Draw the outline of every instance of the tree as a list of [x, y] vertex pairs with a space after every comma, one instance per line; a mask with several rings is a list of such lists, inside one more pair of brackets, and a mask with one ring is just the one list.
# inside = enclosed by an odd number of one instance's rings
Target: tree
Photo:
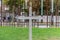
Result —
[[[39, 13], [40, 4], [40, 0], [32, 0], [31, 3], [32, 1], [32, 11], [35, 12], [36, 15], [40, 14]], [[29, 8], [29, 3], [30, 1], [28, 1], [28, 6]]]
[[2, 1], [8, 6], [9, 6], [10, 13], [11, 12], [13, 12], [14, 10], [14, 12], [19, 14], [20, 15], [21, 8], [23, 7], [24, 1], [25, 0], [4, 0], [6, 1]]
[[36, 13], [38, 16], [39, 12], [40, 4], [40, 0], [33, 0], [32, 3], [32, 10], [37, 12]]
[[19, 17], [23, 6], [25, 2], [25, 0], [3, 0], [3, 3], [7, 6], [9, 7], [9, 12], [13, 13], [12, 20], [12, 22], [14, 22], [15, 14], [19, 15]]

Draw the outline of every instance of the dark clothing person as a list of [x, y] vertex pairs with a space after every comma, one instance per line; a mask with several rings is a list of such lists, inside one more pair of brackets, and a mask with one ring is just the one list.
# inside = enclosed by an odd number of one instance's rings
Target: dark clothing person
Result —
[[6, 21], [6, 17], [3, 17], [3, 23], [4, 21], [5, 19]]
[[9, 16], [8, 19], [9, 22], [11, 22], [11, 16]]

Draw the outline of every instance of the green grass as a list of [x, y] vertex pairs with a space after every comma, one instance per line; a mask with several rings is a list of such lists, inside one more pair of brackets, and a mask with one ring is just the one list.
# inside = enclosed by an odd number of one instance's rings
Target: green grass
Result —
[[[28, 28], [23, 28], [11, 27], [0, 27], [0, 40], [28, 40], [29, 36], [29, 32]], [[33, 40], [60, 40], [60, 28], [33, 28], [32, 35]]]
[[55, 40], [53, 39], [57, 40], [60, 40], [60, 28], [33, 28], [33, 40]]
[[0, 27], [0, 40], [28, 40], [28, 28], [21, 28], [9, 27]]

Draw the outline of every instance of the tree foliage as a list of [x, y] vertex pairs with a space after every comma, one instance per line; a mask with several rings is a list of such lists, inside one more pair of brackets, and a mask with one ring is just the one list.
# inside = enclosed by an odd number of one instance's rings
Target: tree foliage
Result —
[[22, 8], [25, 0], [5, 0], [3, 1], [8, 7], [9, 5], [9, 10], [12, 11], [14, 10], [12, 9], [16, 9], [17, 11]]

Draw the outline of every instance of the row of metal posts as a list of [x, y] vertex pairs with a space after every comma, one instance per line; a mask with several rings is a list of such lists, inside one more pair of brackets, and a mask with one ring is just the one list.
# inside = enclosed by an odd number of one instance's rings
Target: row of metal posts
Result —
[[[29, 40], [32, 40], [32, 19], [29, 19]], [[29, 13], [29, 17], [33, 16], [32, 15], [32, 2], [30, 2]], [[41, 18], [43, 15], [43, 0], [41, 0]], [[53, 14], [53, 8], [54, 10], [53, 6], [53, 2], [55, 1], [51, 0], [52, 4], [51, 2], [51, 11]], [[2, 18], [2, 0], [1, 1], [1, 20]], [[48, 25], [48, 15], [47, 17], [47, 27]], [[1, 27], [2, 25], [2, 20], [1, 22]], [[53, 16], [52, 17], [53, 19]], [[52, 19], [52, 21], [53, 21], [53, 20]]]

